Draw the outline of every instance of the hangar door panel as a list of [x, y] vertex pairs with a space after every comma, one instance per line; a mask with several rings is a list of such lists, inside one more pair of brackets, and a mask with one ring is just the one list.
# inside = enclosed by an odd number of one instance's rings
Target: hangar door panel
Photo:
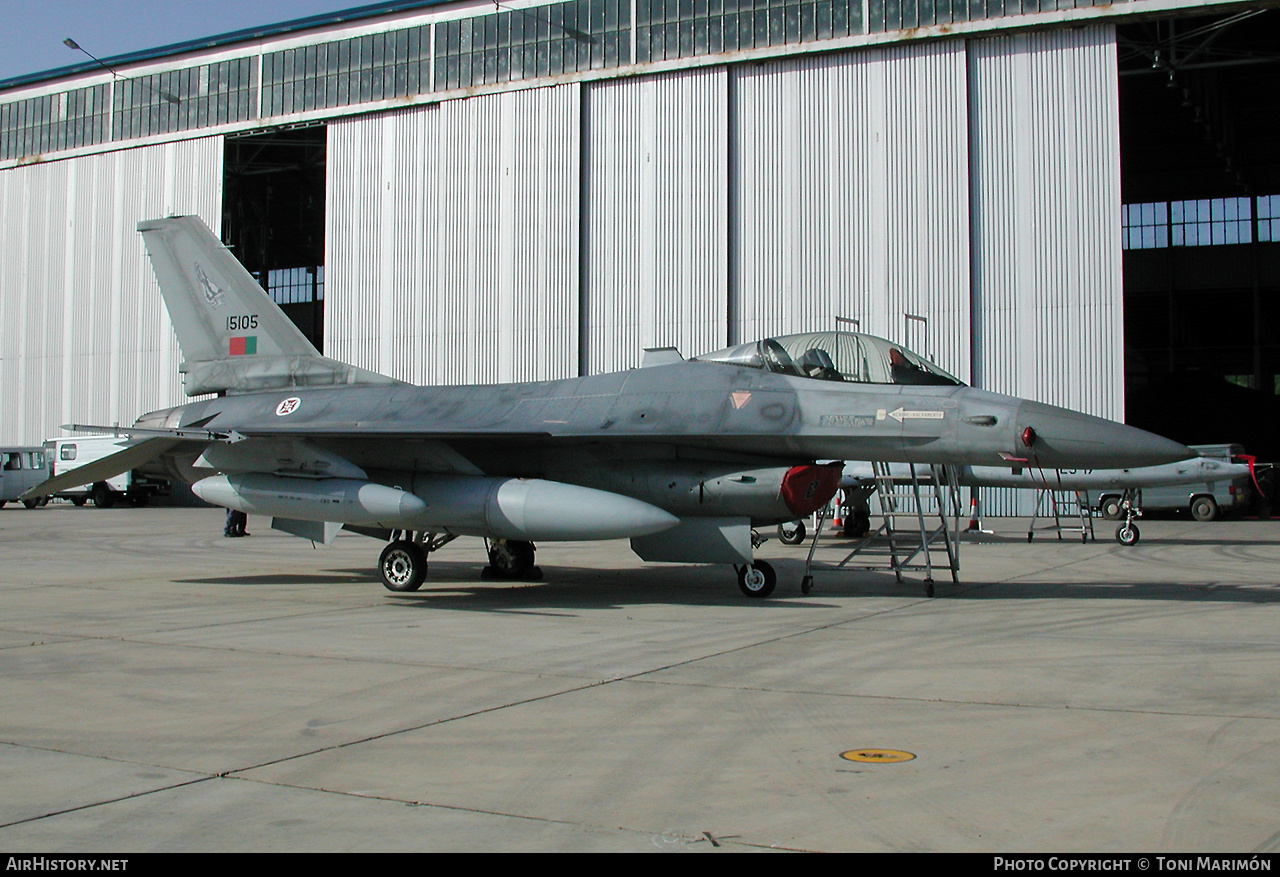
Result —
[[[1117, 70], [1113, 28], [1104, 26], [974, 40], [969, 42], [973, 186], [973, 238], [974, 384], [983, 388], [1047, 402], [1123, 421], [1123, 350]], [[1029, 514], [1033, 507], [1031, 492], [984, 489], [984, 511], [993, 514]]]
[[34, 444], [62, 434], [58, 427], [64, 422], [131, 423], [141, 413], [186, 401], [178, 372], [181, 356], [136, 225], [139, 221], [174, 214], [197, 214], [216, 232], [221, 223], [222, 138], [210, 137], [26, 166], [0, 172], [0, 237], [7, 254], [0, 266], [0, 387], [21, 387], [22, 406], [8, 408], [0, 422], [0, 442]]
[[576, 374], [578, 346], [579, 86], [570, 85], [447, 101], [442, 105], [337, 121], [329, 125], [327, 199], [325, 337], [329, 356], [417, 383], [497, 382], [566, 377]]
[[1118, 420], [1123, 419], [1122, 292], [1117, 73], [1113, 27], [1105, 26], [974, 40], [969, 43], [974, 182], [973, 234], [976, 385], [1063, 406]]
[[721, 67], [653, 77], [623, 79], [591, 85], [587, 92], [585, 173], [588, 251], [584, 287], [584, 374], [614, 371], [638, 365], [644, 347], [675, 346], [685, 357], [721, 348], [727, 343], [727, 71]]
[[735, 69], [736, 206], [736, 334], [741, 339], [791, 332], [836, 328], [836, 316], [857, 318], [860, 330], [897, 339], [935, 358], [944, 369], [967, 376], [969, 359], [968, 171], [964, 44], [956, 39], [773, 62]]

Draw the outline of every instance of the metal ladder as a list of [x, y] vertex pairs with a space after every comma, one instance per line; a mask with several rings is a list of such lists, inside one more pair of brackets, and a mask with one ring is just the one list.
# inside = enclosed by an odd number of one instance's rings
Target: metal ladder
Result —
[[959, 555], [960, 496], [954, 467], [909, 465], [910, 477], [894, 476], [888, 463], [873, 463], [873, 472], [882, 523], [856, 544], [841, 561], [831, 566], [815, 567], [814, 560], [816, 549], [823, 536], [824, 511], [807, 557], [802, 592], [807, 594], [811, 590], [815, 572], [870, 571], [891, 570], [900, 585], [903, 571], [923, 571], [926, 596], [934, 596], [934, 567], [948, 569], [954, 583], [958, 583]]
[[[1042, 486], [1036, 487], [1036, 504], [1027, 534], [1028, 543], [1032, 541], [1037, 530], [1037, 522], [1043, 517], [1047, 520], [1051, 515], [1054, 522], [1038, 528], [1042, 532], [1056, 532], [1058, 539], [1062, 541], [1063, 533], [1078, 533], [1083, 544], [1095, 538], [1092, 513], [1087, 491], [1069, 490], [1062, 486], [1060, 470], [1054, 470], [1057, 486], [1050, 486], [1048, 479], [1042, 478]], [[1067, 518], [1070, 523], [1063, 525], [1063, 518]], [[1045, 514], [1041, 513], [1046, 504], [1048, 508]]]

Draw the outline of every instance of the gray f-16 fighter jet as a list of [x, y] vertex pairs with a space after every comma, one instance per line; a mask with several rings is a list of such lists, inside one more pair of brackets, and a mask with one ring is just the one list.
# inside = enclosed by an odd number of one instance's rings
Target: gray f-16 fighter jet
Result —
[[[673, 351], [651, 351], [644, 367], [618, 373], [528, 383], [479, 386], [414, 386], [319, 355], [198, 217], [172, 217], [139, 224], [184, 357], [186, 394], [216, 396], [144, 415], [126, 432], [139, 443], [69, 475], [83, 483], [142, 466], [192, 484], [195, 493], [214, 504], [272, 517], [275, 528], [327, 544], [342, 526], [386, 541], [378, 567], [390, 590], [415, 591], [423, 582], [429, 553], [461, 534], [488, 539], [490, 576], [535, 577], [534, 542], [627, 538], [644, 560], [733, 564], [745, 594], [766, 597], [777, 580], [767, 562], [753, 560], [752, 528], [795, 519], [825, 505], [839, 485], [842, 464], [818, 460], [872, 459], [936, 464], [1111, 468], [1153, 465], [1193, 456], [1185, 446], [1133, 428], [1061, 408], [970, 388], [902, 347], [865, 334], [825, 332], [766, 339], [684, 361]], [[38, 495], [66, 487], [53, 479], [31, 492]]]

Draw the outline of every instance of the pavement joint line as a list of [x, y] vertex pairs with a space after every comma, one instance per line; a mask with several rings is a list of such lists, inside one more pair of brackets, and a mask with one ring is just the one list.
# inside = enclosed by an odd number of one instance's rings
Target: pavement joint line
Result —
[[[151, 630], [152, 635], [212, 629], [220, 627], [269, 623], [285, 620], [310, 618], [371, 608], [375, 608], [375, 603], [367, 606], [354, 606], [332, 607], [320, 610], [278, 615], [260, 618], [248, 618]], [[107, 636], [83, 633], [52, 633], [48, 631], [39, 631], [42, 635], [83, 640], [103, 640], [146, 643], [150, 641], [135, 638], [146, 634], [138, 634], [119, 636]], [[20, 627], [0, 626], [0, 631], [29, 635], [34, 632]], [[197, 648], [201, 646], [191, 646]]]
[[1055, 711], [1068, 710], [1080, 712], [1123, 713], [1180, 718], [1205, 718], [1239, 720], [1253, 720], [1265, 722], [1280, 721], [1280, 716], [1210, 713], [1180, 712], [1162, 710], [1064, 704], [1047, 704], [917, 697], [880, 694], [848, 693], [792, 688], [717, 685], [711, 683], [653, 679], [633, 679], [622, 680], [644, 684], [766, 693], [781, 693], [806, 696], [963, 706]]
[[210, 774], [205, 776], [151, 789], [53, 811], [5, 823], [0, 823], [0, 829], [37, 822], [54, 817], [89, 810], [108, 805], [202, 783], [219, 778], [219, 775]]
[[[835, 621], [790, 634], [766, 638], [750, 644], [726, 649], [658, 667], [596, 681], [528, 698], [524, 698], [461, 714], [445, 717], [416, 725], [338, 743], [227, 771], [227, 775], [258, 769], [399, 735], [542, 701], [627, 681], [648, 681], [639, 678], [653, 673], [688, 665], [700, 661], [792, 638], [832, 627], [843, 622]], [[873, 615], [896, 611], [891, 607]]]
[[306, 791], [427, 808], [522, 820], [546, 824], [561, 825], [595, 831], [610, 832], [616, 831], [645, 836], [674, 837], [687, 844], [701, 843], [711, 840], [713, 846], [720, 847], [726, 843], [753, 848], [801, 852], [807, 852], [807, 849], [752, 843], [740, 840], [735, 836], [716, 836], [712, 840], [712, 834], [704, 831], [697, 835], [672, 834], [668, 831], [661, 832], [616, 825], [604, 825], [594, 823], [430, 801], [410, 799], [316, 787], [251, 777], [235, 776], [224, 773], [214, 777], [299, 791]]

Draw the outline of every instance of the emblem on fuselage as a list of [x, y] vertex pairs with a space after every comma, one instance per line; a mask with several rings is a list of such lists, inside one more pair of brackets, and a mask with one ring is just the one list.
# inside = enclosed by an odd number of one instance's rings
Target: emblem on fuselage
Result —
[[278, 404], [275, 410], [276, 416], [283, 416], [288, 415], [297, 410], [300, 405], [300, 398], [296, 397], [289, 397]]

